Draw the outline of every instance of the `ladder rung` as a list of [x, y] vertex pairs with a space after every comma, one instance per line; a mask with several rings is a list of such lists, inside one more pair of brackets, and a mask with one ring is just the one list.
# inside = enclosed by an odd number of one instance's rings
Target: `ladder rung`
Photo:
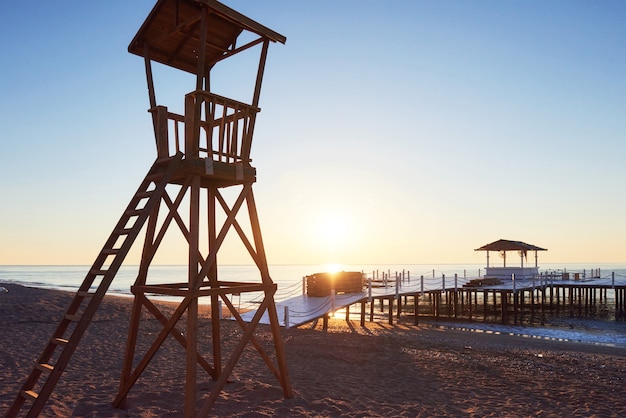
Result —
[[54, 370], [54, 366], [51, 365], [46, 363], [40, 363], [35, 366], [37, 369], [43, 372], [49, 373], [53, 371]]
[[91, 269], [89, 273], [95, 275], [104, 275], [109, 271], [107, 270]]
[[64, 346], [68, 344], [69, 341], [65, 339], [61, 338], [54, 338], [52, 341], [53, 344], [60, 345]]
[[119, 249], [107, 248], [102, 250], [102, 254], [109, 255], [115, 254], [119, 253]]
[[96, 294], [91, 292], [85, 291], [78, 291], [77, 294], [80, 297], [86, 298], [90, 298], [94, 296]]
[[149, 190], [151, 191], [138, 192], [135, 196], [140, 199], [151, 197], [154, 191], [155, 190]]
[[132, 228], [123, 228], [115, 231], [115, 234], [120, 235], [125, 235], [129, 234], [132, 230]]
[[31, 390], [24, 390], [26, 391], [22, 391], [19, 393], [23, 396], [22, 397], [32, 400], [30, 401], [34, 401], [38, 398], [38, 394], [35, 392]]
[[125, 215], [130, 217], [139, 215], [143, 212], [143, 208], [141, 209], [133, 209], [129, 210], [124, 213]]
[[81, 318], [81, 316], [76, 314], [72, 315], [73, 314], [66, 314], [64, 318], [73, 322], [78, 322]]

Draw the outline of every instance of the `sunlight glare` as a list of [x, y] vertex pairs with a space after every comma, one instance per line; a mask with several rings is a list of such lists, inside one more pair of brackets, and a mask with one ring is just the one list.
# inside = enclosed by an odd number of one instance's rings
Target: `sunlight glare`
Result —
[[344, 270], [344, 266], [341, 264], [335, 263], [331, 263], [333, 264], [326, 264], [325, 267], [325, 272], [332, 273], [336, 273], [341, 271]]

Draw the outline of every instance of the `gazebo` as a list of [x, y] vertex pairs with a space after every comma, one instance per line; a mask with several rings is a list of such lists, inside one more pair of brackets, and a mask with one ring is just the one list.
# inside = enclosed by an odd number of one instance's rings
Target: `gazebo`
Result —
[[[476, 251], [486, 251], [487, 255], [486, 272], [484, 276], [486, 278], [511, 279], [514, 274], [514, 278], [523, 279], [531, 278], [538, 274], [538, 251], [548, 251], [546, 249], [519, 241], [514, 241], [501, 239], [474, 250]], [[520, 267], [513, 267], [507, 266], [507, 252], [516, 251], [520, 257]], [[503, 266], [496, 267], [490, 266], [490, 251], [497, 251], [503, 259]], [[534, 251], [535, 259], [535, 263], [534, 267], [529, 267], [524, 265], [525, 258], [527, 261], [527, 255], [528, 251]]]

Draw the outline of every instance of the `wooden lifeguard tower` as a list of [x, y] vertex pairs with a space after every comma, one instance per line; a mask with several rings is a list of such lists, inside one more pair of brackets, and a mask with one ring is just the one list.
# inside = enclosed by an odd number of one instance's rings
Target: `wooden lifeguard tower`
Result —
[[[286, 38], [215, 0], [158, 0], [129, 46], [129, 51], [144, 58], [150, 105], [156, 143], [157, 158], [92, 266], [53, 335], [21, 389], [7, 415], [12, 418], [28, 405], [28, 416], [38, 416], [52, 392], [111, 283], [140, 232], [146, 230], [137, 278], [132, 289], [134, 301], [118, 395], [113, 402], [116, 407], [123, 406], [128, 393], [166, 339], [171, 336], [181, 343], [185, 351], [185, 416], [207, 415], [247, 345], [252, 343], [281, 385], [285, 397], [292, 397], [292, 392], [274, 299], [276, 289], [269, 272], [252, 187], [256, 179], [256, 170], [251, 165], [250, 153], [268, 47], [271, 42], [285, 43]], [[224, 60], [242, 53], [251, 53], [261, 51], [250, 104], [216, 95], [210, 88], [211, 71]], [[149, 267], [167, 231], [178, 227], [188, 245], [188, 280], [181, 283], [155, 284], [149, 281]], [[184, 114], [176, 114], [157, 104], [152, 67], [153, 61], [193, 75], [196, 84], [184, 98]], [[229, 231], [234, 231], [258, 268], [260, 278], [255, 281], [243, 282], [219, 280], [217, 264], [218, 252]], [[220, 332], [220, 306], [222, 302], [242, 328], [240, 340], [224, 360]], [[198, 302], [203, 297], [211, 300], [211, 351], [208, 358], [198, 350]], [[143, 308], [162, 324], [162, 329], [142, 358], [135, 353]], [[251, 321], [244, 322], [231, 301], [232, 296], [253, 291], [263, 296], [259, 308]], [[269, 316], [274, 350], [271, 356], [254, 336], [257, 325], [264, 314]], [[179, 296], [182, 300], [171, 316], [164, 315], [148, 296], [155, 295]], [[197, 411], [197, 367], [206, 371], [214, 383]], [[236, 199], [230, 204], [221, 191], [234, 188]], [[185, 332], [177, 330], [178, 323], [184, 323]]]

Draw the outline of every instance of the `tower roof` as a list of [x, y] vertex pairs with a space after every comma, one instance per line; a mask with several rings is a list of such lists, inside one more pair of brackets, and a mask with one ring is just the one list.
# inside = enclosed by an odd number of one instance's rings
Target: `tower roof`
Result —
[[207, 68], [235, 51], [237, 38], [242, 32], [247, 31], [274, 42], [286, 43], [286, 37], [264, 26], [215, 0], [158, 0], [157, 2], [128, 47], [129, 52], [144, 57], [148, 53], [151, 60], [194, 74], [198, 71], [198, 49], [200, 37], [200, 25], [203, 7], [208, 9], [208, 30], [205, 47]]

